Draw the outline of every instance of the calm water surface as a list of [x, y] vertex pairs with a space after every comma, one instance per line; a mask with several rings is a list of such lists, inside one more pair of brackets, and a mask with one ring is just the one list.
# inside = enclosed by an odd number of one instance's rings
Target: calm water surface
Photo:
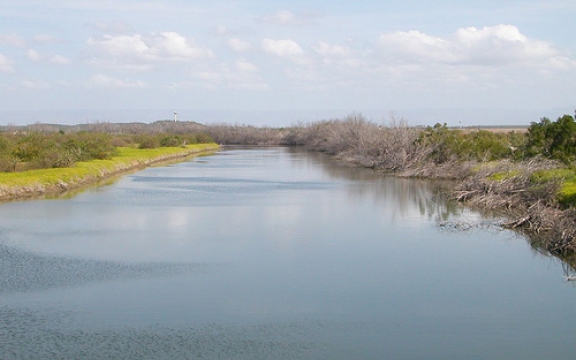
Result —
[[114, 184], [91, 189], [72, 198], [15, 202], [0, 205], [0, 359], [549, 359], [573, 359], [576, 348], [572, 331], [576, 326], [576, 289], [564, 279], [560, 262], [533, 252], [523, 238], [485, 226], [469, 231], [458, 231], [438, 224], [453, 223], [489, 224], [492, 220], [435, 199], [430, 182], [389, 178], [335, 164], [320, 156], [281, 148], [233, 149], [170, 166], [151, 168], [123, 177]]

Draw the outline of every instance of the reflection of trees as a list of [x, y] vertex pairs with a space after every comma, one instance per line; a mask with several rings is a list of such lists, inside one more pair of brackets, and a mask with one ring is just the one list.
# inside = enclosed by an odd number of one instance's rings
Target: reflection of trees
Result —
[[[371, 169], [359, 168], [337, 161], [326, 155], [309, 151], [298, 163], [302, 166], [320, 168], [332, 178], [346, 180], [355, 184], [349, 188], [349, 195], [358, 199], [368, 199], [381, 202], [383, 206], [395, 206], [394, 211], [404, 214], [416, 207], [421, 215], [435, 220], [440, 224], [459, 231], [470, 229], [483, 228], [483, 224], [474, 224], [446, 223], [456, 216], [461, 215], [465, 208], [459, 203], [445, 199], [443, 195], [455, 182], [418, 179], [408, 179], [390, 176]], [[546, 242], [542, 238], [545, 234], [519, 232], [522, 237], [528, 241], [535, 253], [561, 262], [564, 276], [576, 276], [576, 253], [568, 256], [549, 252], [542, 244]], [[492, 218], [500, 218], [506, 214], [484, 211], [478, 208], [474, 208], [475, 213], [487, 219]], [[303, 149], [291, 149], [287, 150], [295, 154], [302, 153]], [[494, 228], [493, 222], [489, 227]]]
[[[395, 211], [401, 214], [406, 214], [412, 209], [417, 208], [420, 214], [429, 218], [433, 217], [438, 221], [447, 221], [451, 216], [460, 214], [462, 209], [457, 203], [445, 200], [442, 196], [442, 190], [450, 186], [450, 182], [415, 179], [408, 179], [385, 175], [381, 172], [370, 169], [360, 168], [336, 161], [326, 155], [313, 152], [308, 152], [298, 164], [309, 167], [321, 168], [326, 174], [335, 179], [341, 179], [352, 182], [349, 191], [350, 196], [360, 200], [368, 198], [372, 201], [381, 202], [383, 206], [395, 206]], [[302, 149], [291, 149], [287, 150], [293, 153], [303, 153]]]
[[[522, 234], [523, 238], [525, 238], [530, 244], [533, 251], [536, 256], [540, 256], [551, 260], [555, 264], [560, 263], [563, 272], [563, 276], [568, 280], [575, 281], [576, 275], [576, 254], [571, 254], [567, 255], [557, 254], [552, 253], [542, 246], [540, 241], [536, 241], [528, 234]], [[576, 287], [576, 282], [573, 282], [574, 286]]]
[[576, 253], [564, 253], [566, 254], [552, 252], [547, 249], [546, 243], [550, 240], [546, 238], [548, 234], [529, 232], [521, 229], [517, 232], [522, 235], [529, 243], [536, 254], [552, 259], [556, 261], [560, 261], [563, 271], [563, 275], [566, 277], [572, 277], [576, 276]]
[[568, 279], [568, 277], [572, 277], [572, 278], [576, 276], [576, 255], [573, 255], [569, 256], [565, 256], [564, 258], [560, 259], [562, 263], [562, 267], [564, 272], [564, 274]]

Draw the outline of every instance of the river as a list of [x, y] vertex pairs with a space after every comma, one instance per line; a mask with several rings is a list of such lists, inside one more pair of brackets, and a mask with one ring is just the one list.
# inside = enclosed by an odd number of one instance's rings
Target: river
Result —
[[[562, 262], [534, 251], [524, 238], [493, 226], [495, 220], [437, 198], [433, 182], [386, 177], [369, 170], [353, 169], [320, 155], [287, 148], [225, 148], [218, 153], [167, 166], [149, 168], [71, 196], [0, 204], [0, 358], [4, 360], [27, 359], [357, 359], [573, 359], [576, 348], [572, 332], [576, 325], [576, 288], [565, 280]], [[463, 232], [458, 224], [473, 225]]]

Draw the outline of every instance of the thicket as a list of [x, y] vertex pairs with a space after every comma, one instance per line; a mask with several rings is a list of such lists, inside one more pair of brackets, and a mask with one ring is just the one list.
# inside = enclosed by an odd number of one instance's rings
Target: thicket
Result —
[[189, 145], [213, 142], [212, 137], [204, 133], [188, 134], [177, 134], [161, 133], [159, 134], [139, 134], [128, 137], [127, 142], [137, 145], [138, 148], [145, 149], [163, 147], [179, 147]]
[[360, 114], [353, 114], [343, 119], [327, 120], [293, 127], [283, 137], [283, 143], [291, 145], [301, 145], [311, 150], [328, 153], [365, 167], [380, 169], [406, 176], [456, 178], [463, 178], [469, 174], [475, 163], [506, 159], [521, 160], [526, 136], [520, 132], [509, 131], [505, 132], [493, 132], [486, 130], [452, 129], [445, 124], [438, 124], [424, 128], [408, 126], [405, 120], [396, 118], [392, 115], [388, 123], [378, 124], [368, 120]]
[[540, 123], [532, 122], [528, 130], [526, 146], [526, 155], [532, 157], [537, 156], [541, 156], [562, 161], [568, 165], [576, 159], [576, 123], [574, 117], [565, 114], [554, 122], [545, 117], [540, 119]]
[[242, 125], [214, 124], [203, 127], [203, 130], [213, 138], [216, 143], [228, 145], [287, 145], [284, 138], [289, 131], [288, 129], [280, 128], [258, 127], [250, 125]]
[[462, 130], [451, 130], [445, 125], [436, 124], [435, 126], [426, 128], [420, 135], [418, 142], [430, 148], [429, 150], [428, 159], [438, 164], [453, 161], [471, 161], [482, 162], [513, 158], [519, 160], [522, 156], [522, 150], [525, 140], [525, 136], [518, 132], [496, 132], [485, 130], [466, 131]]
[[11, 134], [3, 133], [0, 137], [0, 171], [7, 172], [14, 172], [34, 169], [68, 167], [79, 161], [87, 161], [95, 159], [107, 159], [114, 154], [115, 149], [111, 141], [111, 136], [104, 134], [83, 132], [72, 134], [57, 133], [45, 134], [38, 132]]
[[403, 119], [398, 120], [392, 117], [388, 125], [380, 125], [368, 120], [360, 114], [353, 114], [343, 119], [327, 120], [294, 127], [284, 138], [285, 143], [291, 145], [300, 145], [312, 150], [334, 155], [365, 167], [384, 169], [391, 171], [397, 171], [411, 167], [421, 156], [421, 146], [417, 142], [420, 130], [413, 127], [409, 127]]

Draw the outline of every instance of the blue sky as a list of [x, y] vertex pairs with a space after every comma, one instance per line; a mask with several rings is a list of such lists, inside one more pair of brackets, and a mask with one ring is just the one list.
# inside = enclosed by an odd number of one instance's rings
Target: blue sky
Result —
[[[267, 114], [253, 119], [257, 124], [284, 125], [313, 116], [343, 116], [350, 112], [363, 112], [380, 121], [390, 110], [416, 124], [432, 121], [425, 114], [443, 114], [449, 121], [522, 122], [523, 118], [510, 118], [516, 109], [523, 116], [558, 116], [562, 113], [541, 113], [553, 109], [571, 109], [576, 107], [576, 20], [576, 0], [425, 1], [421, 0], [337, 2], [324, 0], [290, 1], [213, 1], [54, 0], [48, 1], [0, 0], [0, 123], [18, 122], [6, 116], [20, 110], [67, 111], [93, 111], [103, 121], [119, 121], [112, 115], [115, 110], [151, 109], [150, 114], [160, 114], [160, 109], [177, 109], [190, 117], [220, 113], [223, 121], [251, 123], [249, 114]], [[526, 117], [524, 124], [539, 119]], [[473, 118], [480, 112], [485, 118]]]

